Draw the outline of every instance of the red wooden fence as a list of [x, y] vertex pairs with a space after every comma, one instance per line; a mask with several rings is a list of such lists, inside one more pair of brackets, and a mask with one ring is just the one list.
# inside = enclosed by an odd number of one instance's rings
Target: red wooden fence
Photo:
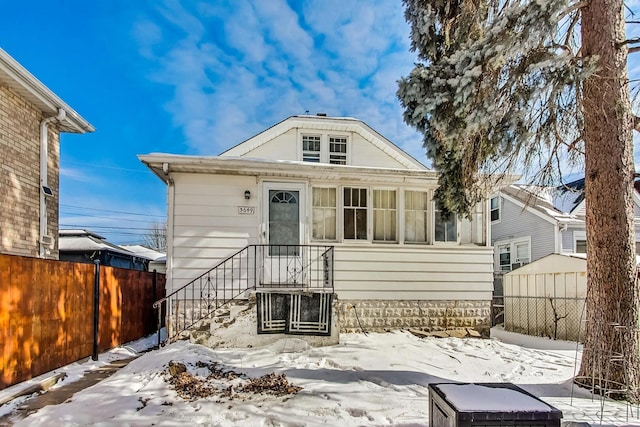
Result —
[[[94, 289], [95, 265], [32, 258], [0, 254], [0, 389], [52, 370], [91, 355], [93, 349]], [[154, 273], [100, 266], [99, 350], [106, 350], [155, 332], [157, 317], [152, 306], [153, 301], [164, 296], [165, 276], [158, 273], [154, 290]]]

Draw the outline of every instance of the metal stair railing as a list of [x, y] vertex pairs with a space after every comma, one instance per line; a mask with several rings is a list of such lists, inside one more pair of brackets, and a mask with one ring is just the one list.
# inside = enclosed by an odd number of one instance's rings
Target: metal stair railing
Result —
[[163, 317], [166, 321], [166, 341], [170, 341], [205, 319], [210, 317], [219, 309], [244, 295], [248, 290], [281, 288], [321, 292], [333, 291], [333, 280], [334, 250], [333, 246], [316, 245], [248, 245], [220, 262], [212, 268], [163, 298], [154, 302], [153, 307], [158, 310], [158, 345], [160, 345], [160, 333]]

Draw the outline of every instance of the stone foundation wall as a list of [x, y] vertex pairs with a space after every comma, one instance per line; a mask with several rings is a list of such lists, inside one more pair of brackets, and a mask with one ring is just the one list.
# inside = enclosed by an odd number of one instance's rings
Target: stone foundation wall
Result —
[[446, 301], [400, 300], [342, 300], [337, 302], [337, 313], [340, 324], [340, 332], [361, 332], [361, 326], [365, 331], [378, 332], [411, 328], [429, 332], [456, 329], [472, 328], [485, 336], [489, 336], [490, 324], [491, 301], [460, 301], [450, 300]]

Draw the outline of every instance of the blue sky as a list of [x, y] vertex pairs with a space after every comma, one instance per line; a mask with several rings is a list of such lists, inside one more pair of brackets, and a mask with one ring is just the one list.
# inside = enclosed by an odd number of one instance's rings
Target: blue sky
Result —
[[0, 18], [0, 46], [97, 128], [94, 133], [82, 135], [63, 134], [61, 148], [60, 227], [65, 228], [81, 226], [102, 234], [117, 243], [136, 243], [151, 220], [164, 221], [166, 210], [166, 186], [139, 162], [136, 155], [157, 152], [204, 155], [217, 154], [289, 116], [308, 112], [360, 118], [420, 160], [426, 162], [420, 136], [402, 122], [402, 112], [395, 95], [397, 80], [411, 70], [416, 55], [409, 52], [409, 28], [403, 17], [402, 1], [287, 1], [283, 0], [253, 1], [104, 0], [100, 1], [61, 0], [3, 2]]
[[[25, 0], [3, 3], [0, 18], [0, 46], [91, 123], [97, 131], [84, 135], [62, 134], [61, 150], [60, 224], [62, 228], [88, 228], [117, 243], [138, 243], [150, 221], [164, 221], [166, 213], [166, 190], [164, 184], [139, 162], [136, 155], [157, 152], [213, 156], [291, 115], [317, 112], [360, 118], [419, 160], [428, 164], [419, 134], [402, 122], [402, 110], [395, 95], [398, 79], [410, 72], [416, 56], [409, 51], [409, 29], [400, 0], [245, 1], [145, 0]], [[639, 75], [638, 54], [631, 55], [630, 70], [631, 79]], [[637, 36], [640, 24], [627, 27], [631, 36]]]

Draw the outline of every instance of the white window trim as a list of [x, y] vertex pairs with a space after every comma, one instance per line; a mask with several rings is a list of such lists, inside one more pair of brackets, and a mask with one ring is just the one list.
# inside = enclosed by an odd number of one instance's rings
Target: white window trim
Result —
[[327, 135], [326, 136], [326, 163], [330, 163], [330, 158], [331, 154], [330, 147], [330, 138], [333, 137], [338, 138], [342, 138], [346, 139], [346, 154], [345, 152], [346, 160], [345, 158], [346, 165], [351, 165], [351, 142], [350, 144], [351, 139], [348, 134], [342, 134], [332, 133]]
[[330, 155], [329, 138], [334, 137], [345, 138], [347, 151], [346, 154], [346, 165], [351, 165], [352, 148], [353, 140], [353, 134], [350, 132], [339, 132], [331, 131], [330, 133], [324, 132], [319, 132], [314, 129], [307, 129], [311, 131], [306, 133], [305, 129], [298, 129], [296, 135], [297, 159], [300, 161], [304, 161], [303, 139], [304, 136], [316, 136], [320, 137], [320, 156], [319, 163], [329, 164]]
[[[515, 262], [516, 248], [516, 244], [523, 243], [527, 243], [529, 250], [529, 260], [528, 264], [532, 262], [532, 255], [531, 236], [525, 236], [512, 239], [508, 239], [494, 242], [494, 269], [497, 271], [501, 271], [505, 273], [512, 271], [511, 267]], [[510, 249], [510, 270], [501, 270], [500, 267], [499, 253], [496, 249], [500, 246], [504, 246], [505, 245], [509, 245]]]
[[[336, 186], [324, 185], [316, 185], [312, 184], [309, 186], [311, 195], [309, 198], [309, 204], [308, 209], [310, 222], [309, 225], [309, 241], [318, 242], [331, 242], [335, 243], [341, 241], [340, 232], [341, 219], [340, 210], [340, 206], [341, 202], [340, 197], [340, 187]], [[313, 237], [313, 193], [314, 189], [336, 189], [336, 222], [335, 239], [317, 239]]]
[[[498, 224], [501, 222], [502, 216], [502, 204], [503, 198], [499, 195], [495, 195], [497, 196], [490, 197], [489, 200], [489, 217], [491, 224]], [[491, 205], [491, 201], [495, 198], [499, 199], [498, 200], [498, 219], [496, 220], [491, 221], [491, 214], [492, 210]]]
[[577, 253], [577, 242], [578, 240], [582, 240], [586, 241], [586, 230], [574, 230], [572, 234], [573, 234], [573, 245], [572, 249], [573, 253]]
[[[398, 217], [402, 219], [399, 223], [399, 242], [403, 244], [412, 245], [433, 245], [433, 233], [435, 226], [435, 217], [434, 212], [431, 208], [432, 202], [431, 204], [433, 190], [421, 188], [408, 187], [402, 189], [401, 194]], [[406, 219], [406, 211], [405, 202], [406, 192], [417, 192], [426, 193], [427, 201], [427, 227], [426, 232], [427, 234], [425, 242], [421, 242], [407, 241], [405, 236], [406, 228], [405, 217]]]
[[434, 245], [451, 246], [458, 245], [460, 244], [461, 236], [460, 230], [461, 228], [461, 222], [460, 215], [456, 214], [456, 241], [436, 241], [435, 234], [436, 203], [433, 197], [435, 195], [431, 192], [431, 209], [430, 232], [430, 244]]
[[[372, 188], [368, 186], [365, 186], [355, 183], [353, 184], [344, 184], [339, 187], [339, 215], [340, 223], [337, 225], [339, 230], [338, 241], [354, 244], [372, 243], [373, 228], [372, 226], [373, 222], [372, 217]], [[366, 227], [367, 237], [366, 239], [348, 239], [344, 237], [344, 212], [345, 208], [344, 201], [344, 188], [359, 189], [366, 189], [367, 193], [367, 204], [366, 208], [367, 212], [367, 223]]]
[[[323, 135], [318, 133], [313, 133], [301, 132], [299, 138], [298, 142], [299, 152], [300, 150], [299, 159], [304, 162], [304, 155], [305, 151], [303, 147], [303, 141], [304, 137], [319, 137], [320, 139], [319, 163], [323, 163]], [[306, 161], [309, 163], [316, 163], [314, 162], [310, 162]]]
[[[371, 235], [370, 237], [372, 242], [378, 244], [397, 244], [400, 242], [399, 229], [399, 216], [400, 212], [399, 197], [400, 189], [396, 187], [380, 187], [376, 186], [374, 187], [370, 187], [370, 191], [371, 193], [370, 198], [371, 202], [370, 206], [371, 226]], [[396, 197], [395, 216], [395, 220], [396, 228], [395, 226], [396, 239], [392, 241], [393, 240], [374, 240], [374, 224], [373, 220], [374, 208], [374, 201], [373, 192], [377, 190], [390, 191], [395, 191]], [[403, 214], [404, 212], [404, 208], [402, 208]]]
[[[506, 241], [508, 242], [500, 243], [496, 243], [494, 246], [494, 251], [495, 253], [494, 258], [495, 270], [501, 272], [505, 273], [511, 271], [511, 256], [512, 250], [510, 242]], [[501, 248], [502, 247], [508, 247], [509, 249], [510, 258], [509, 263], [509, 270], [504, 270], [501, 268], [500, 259], [500, 253], [499, 248]]]

